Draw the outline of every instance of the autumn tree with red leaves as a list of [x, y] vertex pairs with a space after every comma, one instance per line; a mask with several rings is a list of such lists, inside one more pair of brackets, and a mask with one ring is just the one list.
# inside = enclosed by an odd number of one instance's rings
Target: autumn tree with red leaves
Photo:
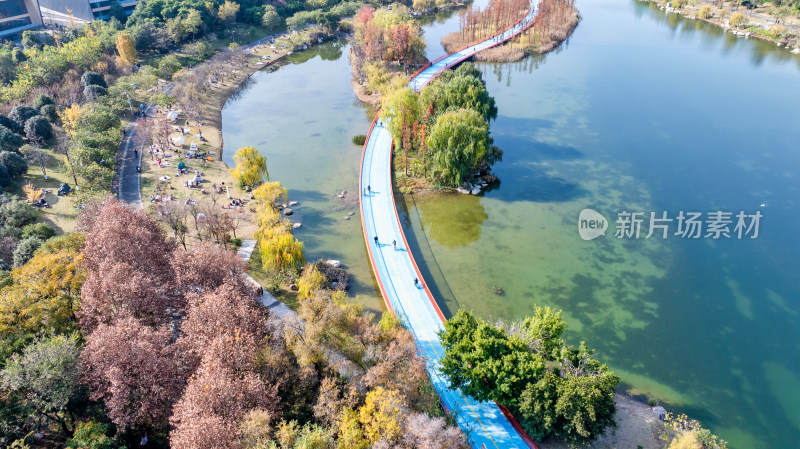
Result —
[[168, 245], [162, 228], [142, 210], [136, 211], [117, 200], [109, 199], [104, 202], [87, 236], [84, 252], [88, 269], [93, 270], [105, 263], [125, 262], [134, 270], [145, 272], [152, 272], [166, 277], [170, 275]]
[[170, 343], [171, 332], [163, 328], [156, 330], [142, 324], [138, 320], [129, 317], [121, 319], [112, 325], [100, 324], [88, 338], [81, 356], [83, 370], [82, 380], [90, 389], [90, 399], [104, 402], [106, 414], [123, 431], [141, 432], [162, 426], [181, 390], [176, 362], [174, 356], [174, 348]]
[[82, 287], [80, 309], [77, 313], [78, 321], [84, 332], [90, 332], [100, 324], [110, 324], [122, 317], [132, 317], [140, 320], [143, 324], [154, 327], [168, 324], [169, 316], [166, 308], [173, 302], [172, 288], [168, 285], [164, 285], [162, 278], [148, 272], [139, 271], [122, 262], [102, 264], [90, 273]]
[[179, 248], [173, 252], [171, 261], [175, 276], [175, 283], [182, 292], [187, 293], [193, 292], [198, 293], [203, 293], [211, 291], [221, 286], [227, 278], [232, 277], [238, 278], [242, 276], [246, 268], [242, 259], [234, 252], [220, 248], [210, 243], [205, 242], [194, 246], [189, 252]]
[[399, 6], [391, 10], [384, 10], [376, 11], [372, 6], [363, 6], [356, 15], [356, 27], [354, 52], [362, 57], [359, 63], [370, 62], [399, 63], [406, 72], [412, 65], [420, 65], [426, 61], [424, 56], [425, 42], [422, 36], [422, 30], [411, 17], [407, 8]]
[[139, 319], [146, 325], [155, 326], [166, 324], [168, 319], [167, 307], [178, 307], [182, 305], [181, 297], [175, 294], [170, 257], [171, 248], [166, 241], [162, 228], [143, 211], [135, 211], [119, 201], [109, 199], [104, 202], [93, 222], [86, 238], [86, 244], [83, 251], [86, 267], [89, 273], [81, 293], [81, 305], [77, 317], [84, 332], [89, 332], [100, 323], [109, 324], [120, 317], [131, 316]]
[[183, 396], [174, 408], [174, 413], [169, 422], [175, 427], [170, 433], [170, 446], [174, 449], [186, 449], [205, 448], [232, 449], [241, 447], [238, 441], [238, 429], [241, 418], [249, 411], [256, 409], [272, 412], [277, 409], [279, 401], [274, 387], [269, 387], [253, 372], [238, 374], [220, 357], [221, 353], [217, 351], [209, 351], [205, 356], [196, 374], [190, 378]]
[[229, 366], [236, 371], [253, 369], [255, 355], [258, 351], [261, 342], [267, 333], [267, 326], [264, 310], [259, 308], [252, 293], [240, 278], [228, 278], [226, 282], [214, 291], [190, 302], [187, 318], [181, 326], [182, 334], [178, 341], [187, 373], [192, 372], [206, 353], [210, 351], [211, 344], [222, 336], [229, 339], [218, 344], [225, 343], [224, 349], [216, 352], [225, 352], [222, 356], [230, 361]]

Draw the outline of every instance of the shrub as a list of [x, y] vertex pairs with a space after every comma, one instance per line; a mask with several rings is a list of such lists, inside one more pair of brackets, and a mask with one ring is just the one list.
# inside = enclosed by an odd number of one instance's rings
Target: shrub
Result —
[[0, 124], [0, 150], [5, 151], [16, 151], [24, 144], [20, 135], [12, 131], [13, 130]]
[[0, 163], [7, 168], [8, 172], [11, 177], [17, 177], [26, 173], [28, 169], [28, 165], [24, 158], [15, 152], [3, 151], [0, 154]]
[[84, 97], [91, 101], [95, 101], [99, 97], [107, 95], [107, 88], [99, 85], [87, 85], [84, 89]]
[[168, 55], [160, 60], [158, 68], [160, 73], [165, 79], [171, 79], [174, 74], [182, 67], [180, 62], [175, 55]]
[[12, 130], [17, 126], [15, 122], [5, 115], [4, 114], [0, 114], [0, 125], [4, 126]]
[[0, 207], [0, 224], [7, 228], [13, 228], [17, 229], [16, 235], [19, 235], [19, 230], [28, 224], [33, 222], [36, 218], [37, 213], [35, 209], [25, 201], [14, 199]]
[[82, 75], [81, 80], [81, 84], [84, 88], [90, 85], [98, 85], [103, 87], [108, 88], [107, 84], [103, 76], [99, 73], [92, 71], [87, 71]]
[[25, 133], [29, 140], [34, 141], [38, 140], [45, 141], [52, 137], [53, 129], [48, 119], [42, 116], [36, 116], [27, 120], [25, 124]]
[[[12, 178], [9, 173], [6, 167], [1, 164], [0, 165], [0, 187], [4, 187], [10, 184]], [[0, 188], [0, 193], [2, 193], [2, 188]]]
[[239, 238], [233, 238], [229, 239], [229, 242], [238, 247], [241, 246], [242, 242], [243, 241]]
[[8, 117], [17, 125], [15, 131], [20, 132], [24, 130], [24, 126], [28, 119], [40, 115], [39, 111], [29, 106], [20, 105], [13, 108]]
[[32, 237], [37, 238], [42, 241], [45, 241], [56, 235], [56, 230], [48, 224], [44, 223], [27, 224], [22, 228], [22, 232], [21, 237], [25, 239]]
[[78, 423], [73, 438], [67, 441], [66, 448], [73, 448], [102, 449], [115, 449], [122, 446], [109, 436], [111, 425], [100, 423], [93, 421]]
[[705, 5], [699, 10], [697, 16], [701, 19], [707, 19], [711, 17], [712, 15], [712, 10], [710, 6], [709, 5]]
[[35, 237], [31, 237], [21, 241], [15, 250], [13, 256], [13, 261], [14, 267], [20, 267], [24, 265], [32, 258], [35, 252], [41, 245], [42, 241]]
[[59, 118], [56, 106], [53, 104], [46, 104], [40, 108], [40, 113], [45, 117], [52, 123], [58, 123]]
[[23, 51], [23, 50], [18, 47], [15, 47], [12, 51], [11, 55], [13, 60], [15, 64], [20, 64], [28, 60], [27, 56]]
[[353, 145], [354, 144], [359, 146], [363, 146], [366, 141], [366, 136], [364, 135], [357, 135], [352, 138]]
[[33, 103], [33, 107], [38, 110], [41, 110], [42, 107], [46, 105], [53, 105], [55, 104], [54, 100], [50, 97], [44, 94], [41, 94], [35, 99]]

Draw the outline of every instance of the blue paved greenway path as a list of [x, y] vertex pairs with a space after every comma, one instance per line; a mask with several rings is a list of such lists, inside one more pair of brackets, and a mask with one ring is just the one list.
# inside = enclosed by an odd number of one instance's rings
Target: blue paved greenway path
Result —
[[[369, 132], [362, 157], [360, 185], [362, 193], [360, 197], [362, 225], [371, 263], [387, 306], [415, 336], [420, 353], [426, 358], [428, 371], [443, 403], [467, 435], [474, 449], [499, 449], [514, 448], [523, 449], [536, 446], [519, 433], [495, 403], [477, 401], [449, 387], [447, 382], [438, 372], [439, 361], [444, 352], [437, 334], [442, 328], [445, 319], [428, 290], [408, 247], [396, 210], [391, 181], [392, 136], [377, 117]], [[520, 22], [494, 37], [438, 59], [411, 79], [408, 86], [418, 91], [443, 71], [485, 49], [503, 42], [517, 35], [533, 22], [539, 0], [531, 0], [531, 10]], [[371, 191], [364, 195], [368, 185]], [[413, 282], [419, 278], [419, 287]]]

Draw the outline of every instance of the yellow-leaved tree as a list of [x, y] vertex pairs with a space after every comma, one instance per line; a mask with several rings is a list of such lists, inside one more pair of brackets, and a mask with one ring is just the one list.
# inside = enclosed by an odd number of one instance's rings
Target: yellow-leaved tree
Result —
[[76, 103], [74, 103], [61, 111], [59, 115], [62, 123], [63, 128], [69, 135], [74, 137], [77, 131], [82, 114], [82, 107]]
[[298, 290], [298, 298], [301, 300], [309, 298], [322, 288], [327, 284], [327, 279], [318, 269], [316, 264], [308, 264], [297, 282]]
[[275, 182], [266, 182], [257, 187], [253, 192], [253, 195], [257, 202], [269, 207], [273, 207], [281, 200], [284, 202], [288, 201], [288, 190], [277, 181]]
[[231, 174], [238, 185], [242, 188], [248, 186], [255, 187], [264, 182], [269, 180], [269, 174], [267, 168], [267, 162], [265, 157], [259, 153], [257, 149], [251, 146], [248, 146], [238, 149], [234, 156], [235, 168], [230, 170]]
[[133, 38], [125, 32], [117, 34], [116, 47], [121, 59], [126, 65], [132, 65], [138, 60], [138, 53], [136, 49], [136, 44]]
[[263, 267], [266, 271], [273, 272], [279, 272], [290, 270], [296, 272], [306, 263], [303, 254], [303, 244], [295, 238], [288, 230], [286, 226], [278, 225], [271, 228], [259, 230], [259, 245]]
[[25, 265], [13, 269], [11, 273], [12, 283], [0, 291], [0, 342], [0, 355], [18, 349], [37, 334], [48, 333], [63, 334], [71, 332], [75, 329], [75, 313], [80, 296], [80, 289], [86, 276], [83, 266], [84, 257], [82, 253], [86, 237], [81, 233], [71, 233], [47, 240]]
[[384, 440], [390, 443], [394, 443], [398, 441], [401, 435], [404, 418], [403, 414], [406, 407], [396, 390], [386, 390], [381, 387], [377, 387], [367, 394], [364, 405], [359, 410], [359, 420], [363, 428], [364, 436], [372, 445], [379, 440]]

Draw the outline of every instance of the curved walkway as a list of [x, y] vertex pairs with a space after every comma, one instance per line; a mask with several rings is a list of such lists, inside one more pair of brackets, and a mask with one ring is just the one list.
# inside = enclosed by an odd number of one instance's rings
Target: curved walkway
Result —
[[[459, 390], [449, 388], [449, 384], [438, 371], [439, 360], [445, 354], [437, 334], [443, 327], [445, 318], [429, 291], [409, 250], [397, 212], [392, 187], [392, 136], [377, 117], [369, 131], [362, 156], [360, 182], [360, 204], [363, 230], [371, 263], [386, 305], [415, 336], [420, 353], [425, 357], [432, 381], [444, 405], [467, 435], [474, 449], [496, 449], [537, 447], [527, 436], [517, 430], [518, 424], [513, 419], [509, 420], [499, 406], [492, 402], [479, 402], [465, 395]], [[492, 47], [512, 38], [533, 23], [538, 0], [531, 0], [531, 10], [522, 20], [499, 34], [477, 44], [473, 44], [433, 62], [412, 77], [409, 86], [418, 91], [446, 69], [472, 56], [479, 51]]]

